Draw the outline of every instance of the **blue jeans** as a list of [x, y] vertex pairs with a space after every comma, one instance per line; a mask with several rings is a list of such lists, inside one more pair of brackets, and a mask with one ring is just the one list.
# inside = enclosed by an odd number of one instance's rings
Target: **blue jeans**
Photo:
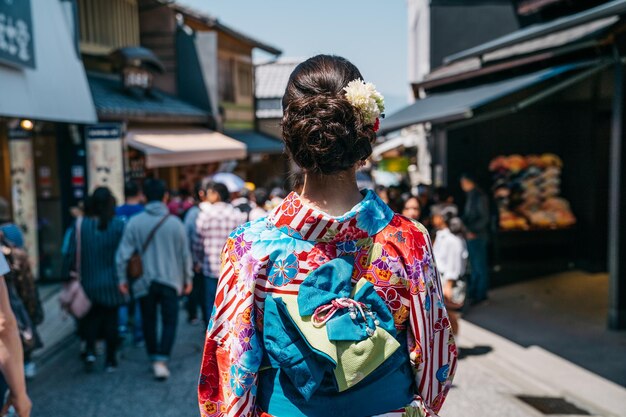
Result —
[[[135, 300], [134, 301], [124, 305], [119, 308], [119, 332], [121, 336], [125, 336], [127, 333], [131, 323], [132, 323], [133, 337], [133, 342], [136, 343], [143, 341], [143, 336], [141, 314], [139, 302]], [[134, 309], [132, 316], [132, 320], [130, 320], [129, 310]]]
[[205, 304], [203, 307], [206, 312], [206, 316], [210, 318], [213, 310], [217, 289], [218, 278], [210, 277], [204, 276], [205, 290]]
[[[147, 352], [152, 361], [165, 361], [169, 359], [174, 344], [178, 321], [179, 301], [177, 290], [173, 287], [155, 282], [152, 282], [147, 296], [140, 298], [140, 302], [143, 322], [143, 332], [145, 340]], [[160, 339], [157, 335], [157, 311], [160, 310], [161, 322], [161, 332]]]
[[487, 247], [487, 239], [484, 238], [467, 239], [467, 244], [470, 266], [471, 264], [471, 277], [468, 292], [469, 298], [470, 298], [476, 301], [481, 301], [487, 299], [487, 292], [489, 288], [489, 273]]

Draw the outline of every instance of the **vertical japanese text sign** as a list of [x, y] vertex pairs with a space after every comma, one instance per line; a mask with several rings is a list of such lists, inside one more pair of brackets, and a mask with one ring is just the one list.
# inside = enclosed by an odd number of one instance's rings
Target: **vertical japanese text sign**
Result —
[[12, 201], [14, 222], [21, 228], [24, 236], [25, 244], [35, 277], [38, 273], [38, 227], [35, 183], [34, 162], [31, 137], [30, 132], [20, 131], [10, 131], [9, 149], [12, 190]]
[[116, 198], [118, 205], [124, 202], [124, 165], [122, 147], [122, 126], [118, 124], [99, 124], [86, 127], [88, 167], [88, 176], [89, 192], [91, 192], [96, 188], [102, 186], [108, 187]]
[[34, 37], [31, 10], [31, 0], [0, 0], [0, 62], [15, 66], [22, 67], [35, 68]]

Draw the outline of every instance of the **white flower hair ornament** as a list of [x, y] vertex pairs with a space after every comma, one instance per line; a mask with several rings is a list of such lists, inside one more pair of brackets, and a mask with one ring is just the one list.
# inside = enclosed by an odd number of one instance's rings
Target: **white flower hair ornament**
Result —
[[371, 83], [367, 83], [360, 79], [356, 79], [348, 83], [344, 89], [347, 99], [362, 116], [365, 125], [372, 125], [375, 132], [378, 131], [380, 124], [380, 117], [384, 118], [384, 98], [376, 89], [375, 85]]

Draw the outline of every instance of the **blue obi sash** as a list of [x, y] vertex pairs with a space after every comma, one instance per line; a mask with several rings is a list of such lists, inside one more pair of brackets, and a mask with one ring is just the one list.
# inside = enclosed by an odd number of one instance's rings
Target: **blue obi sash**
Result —
[[332, 260], [310, 273], [301, 285], [297, 296], [266, 297], [263, 334], [264, 358], [257, 394], [258, 406], [273, 416], [328, 416], [330, 409], [335, 416], [356, 417], [383, 413], [406, 406], [412, 401], [414, 378], [406, 345], [406, 333], [397, 335], [391, 312], [370, 283], [361, 279], [353, 289], [351, 281], [354, 258], [345, 257]]

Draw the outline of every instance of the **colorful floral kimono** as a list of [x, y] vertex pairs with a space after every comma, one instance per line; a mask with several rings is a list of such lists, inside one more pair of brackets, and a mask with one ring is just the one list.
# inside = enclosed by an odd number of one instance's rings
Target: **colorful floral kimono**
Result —
[[332, 217], [305, 204], [296, 193], [292, 193], [269, 216], [237, 228], [229, 237], [222, 255], [222, 268], [212, 317], [208, 328], [199, 384], [199, 404], [202, 416], [263, 416], [286, 417], [330, 415], [348, 417], [371, 416], [436, 416], [451, 385], [456, 365], [457, 352], [444, 304], [440, 284], [427, 231], [421, 226], [393, 212], [370, 190], [350, 212], [340, 217]]

